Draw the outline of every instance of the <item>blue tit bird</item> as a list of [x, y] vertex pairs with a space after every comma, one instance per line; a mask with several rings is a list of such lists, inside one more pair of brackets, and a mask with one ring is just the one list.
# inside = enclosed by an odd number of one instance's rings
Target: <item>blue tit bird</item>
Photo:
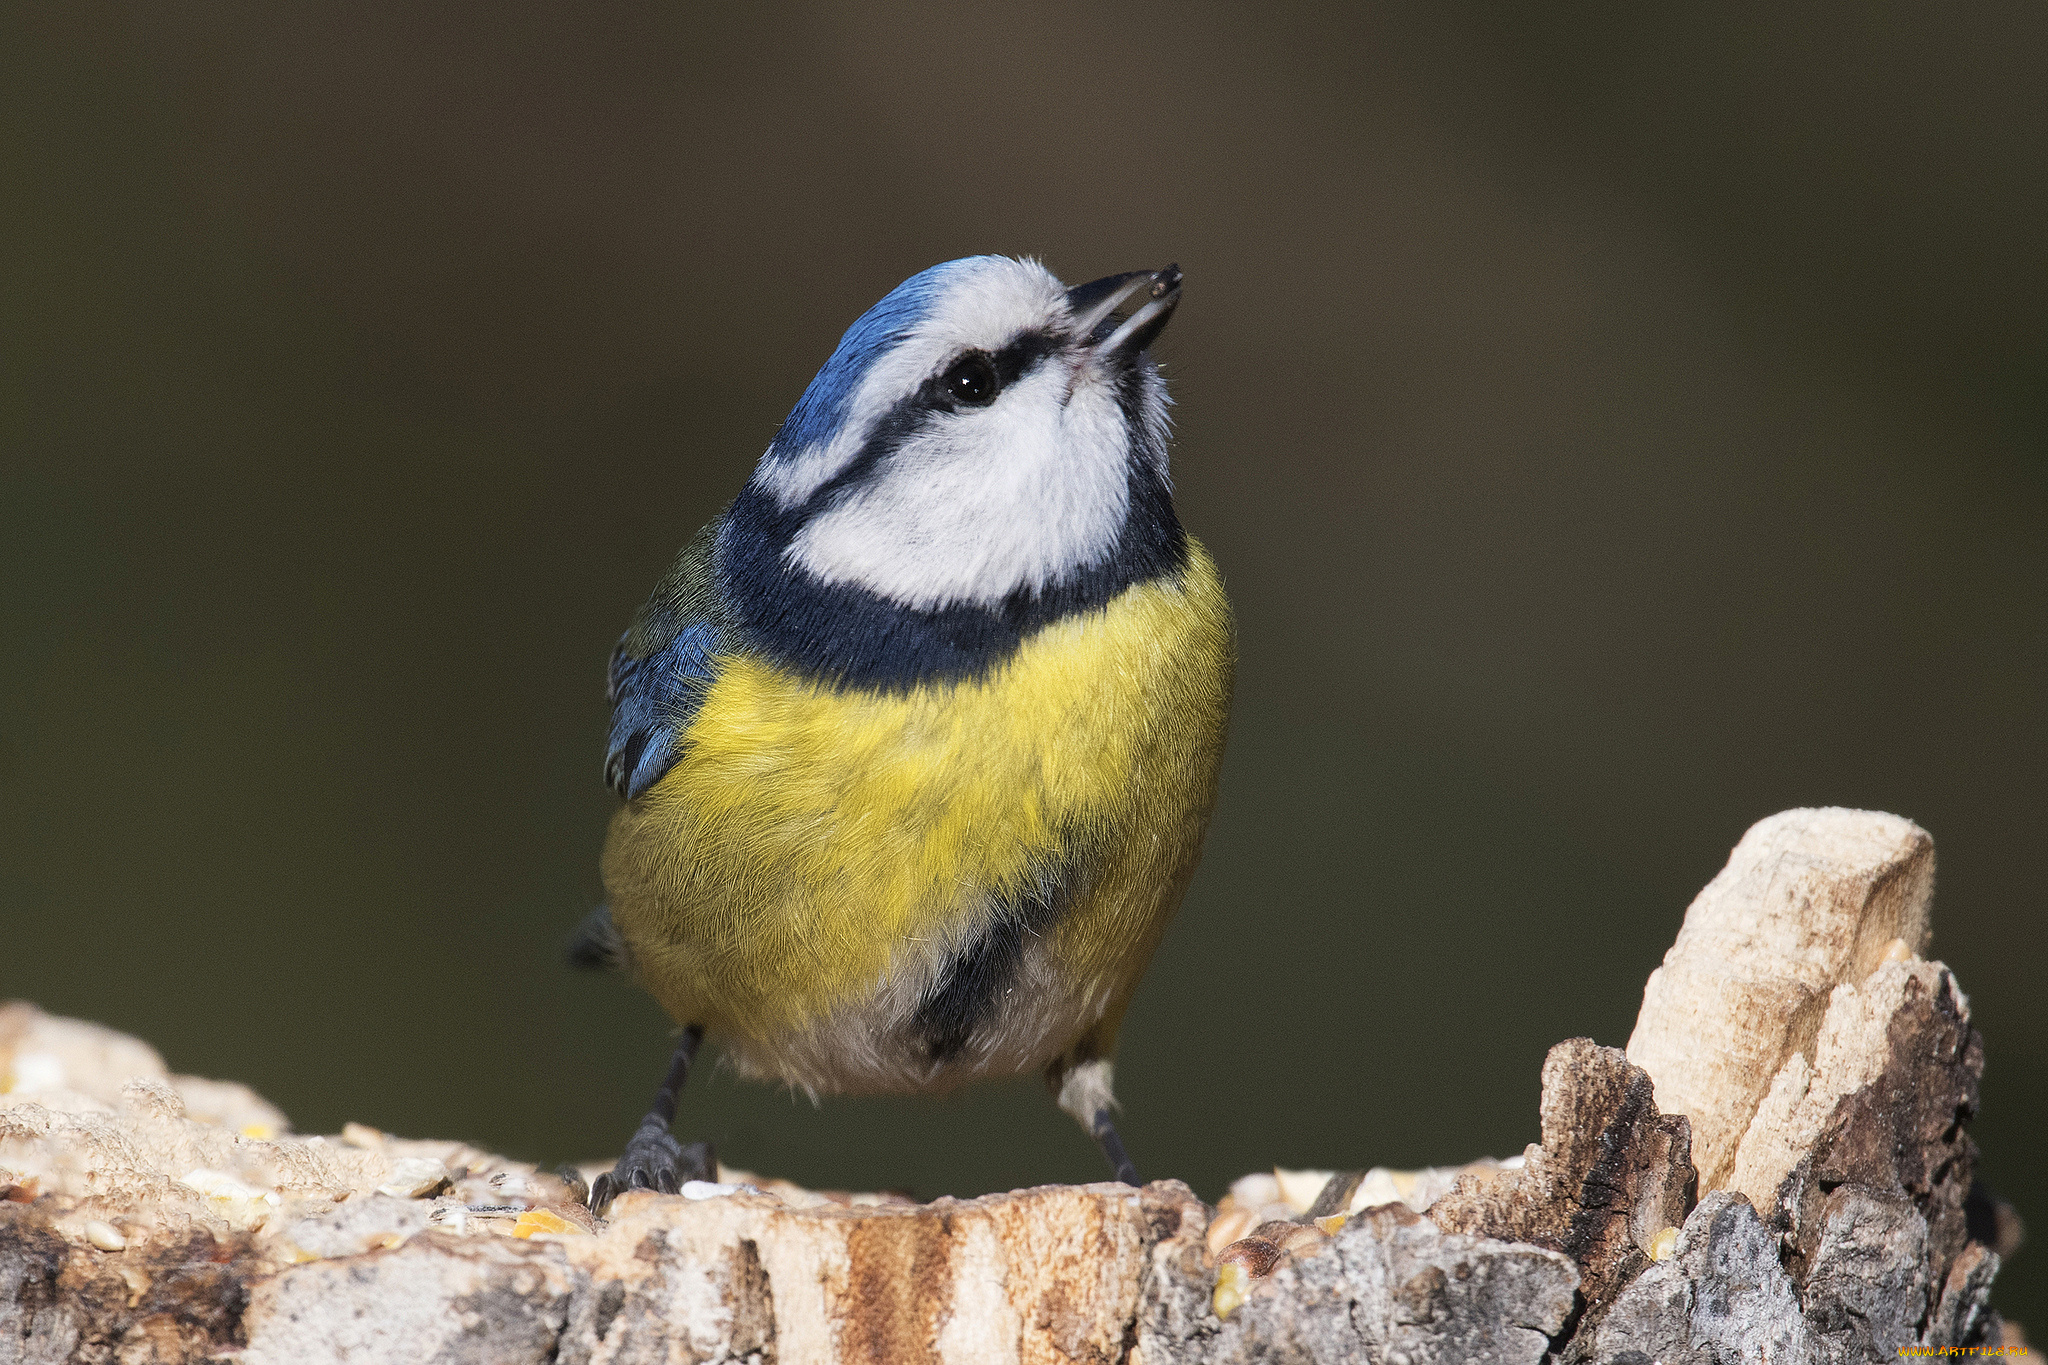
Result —
[[628, 1187], [668, 1190], [712, 1172], [708, 1149], [672, 1136], [676, 1096], [707, 1033], [743, 1074], [822, 1094], [940, 1092], [979, 1078], [1040, 1073], [1127, 1183], [1139, 1180], [1113, 1124], [1112, 1061], [1119, 1022], [1196, 866], [1217, 786], [1235, 663], [1231, 612], [1215, 563], [1179, 523], [1169, 489], [1167, 392], [1148, 350], [1180, 302], [1179, 268], [1118, 274], [1070, 289], [1036, 261], [982, 255], [941, 264], [905, 280], [851, 326], [795, 406], [736, 499], [682, 551], [612, 654], [607, 780], [621, 797], [601, 858], [607, 902], [583, 923], [572, 956], [625, 967], [683, 1029], [667, 1079], [615, 1169], [594, 1184], [594, 1208]]

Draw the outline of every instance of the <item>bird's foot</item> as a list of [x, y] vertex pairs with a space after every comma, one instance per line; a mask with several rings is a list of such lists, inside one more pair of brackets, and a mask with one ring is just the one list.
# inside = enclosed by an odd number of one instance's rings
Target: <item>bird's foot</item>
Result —
[[717, 1168], [715, 1153], [709, 1142], [680, 1143], [656, 1117], [651, 1114], [639, 1127], [612, 1171], [599, 1176], [591, 1188], [587, 1207], [602, 1217], [617, 1195], [632, 1189], [648, 1189], [670, 1194], [676, 1193], [684, 1182], [695, 1180], [714, 1181]]

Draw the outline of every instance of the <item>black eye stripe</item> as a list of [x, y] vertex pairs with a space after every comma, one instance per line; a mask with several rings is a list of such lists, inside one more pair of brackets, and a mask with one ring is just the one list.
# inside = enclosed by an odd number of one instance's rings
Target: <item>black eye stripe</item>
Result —
[[[865, 485], [893, 454], [925, 426], [937, 412], [975, 411], [974, 405], [961, 403], [947, 392], [946, 376], [962, 356], [954, 355], [939, 372], [902, 399], [872, 426], [859, 452], [808, 496], [798, 514], [802, 519], [819, 515], [861, 486]], [[1062, 339], [1048, 332], [1026, 332], [1014, 338], [999, 351], [987, 354], [1004, 389], [1065, 344]], [[1126, 405], [1137, 401], [1135, 389]]]
[[1033, 330], [1019, 335], [995, 352], [975, 351], [951, 357], [937, 375], [925, 385], [924, 395], [928, 406], [943, 408], [970, 408], [978, 405], [952, 392], [950, 383], [958, 367], [971, 356], [984, 356], [993, 369], [999, 390], [1008, 388], [1044, 359], [1061, 349], [1063, 340], [1049, 331]]
[[1023, 333], [991, 356], [1003, 385], [1007, 387], [1042, 360], [1061, 348], [1061, 340], [1045, 330]]

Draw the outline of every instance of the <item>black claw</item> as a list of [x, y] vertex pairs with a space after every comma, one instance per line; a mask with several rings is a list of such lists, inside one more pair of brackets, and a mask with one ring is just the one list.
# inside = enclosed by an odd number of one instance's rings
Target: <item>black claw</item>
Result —
[[684, 1146], [670, 1133], [678, 1097], [704, 1032], [700, 1025], [689, 1025], [679, 1036], [666, 1078], [652, 1106], [633, 1135], [615, 1166], [591, 1185], [589, 1207], [602, 1217], [617, 1195], [631, 1189], [646, 1189], [668, 1194], [678, 1194], [681, 1185], [690, 1180], [715, 1180], [716, 1162], [710, 1143], [698, 1142]]
[[716, 1152], [709, 1142], [680, 1143], [673, 1135], [660, 1129], [650, 1120], [636, 1133], [612, 1171], [602, 1175], [591, 1186], [589, 1208], [602, 1214], [618, 1195], [629, 1190], [644, 1189], [665, 1194], [678, 1194], [684, 1182], [716, 1179]]

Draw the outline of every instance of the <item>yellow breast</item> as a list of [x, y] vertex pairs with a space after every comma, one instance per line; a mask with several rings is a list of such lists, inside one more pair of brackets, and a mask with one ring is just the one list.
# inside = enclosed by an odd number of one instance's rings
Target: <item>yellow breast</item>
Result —
[[1191, 541], [1189, 566], [1179, 578], [1134, 586], [1106, 605], [1042, 628], [986, 678], [889, 692], [832, 688], [794, 677], [752, 656], [727, 656], [686, 734], [683, 756], [654, 788], [615, 817], [603, 863], [613, 914], [647, 986], [673, 1017], [742, 1037], [763, 1038], [874, 995], [906, 950], [960, 942], [995, 900], [1019, 894], [1033, 876], [1085, 857], [1087, 891], [1053, 931], [1049, 948], [1063, 967], [1119, 1013], [1191, 874], [1214, 795], [1234, 662], [1229, 608], [1212, 560]]

